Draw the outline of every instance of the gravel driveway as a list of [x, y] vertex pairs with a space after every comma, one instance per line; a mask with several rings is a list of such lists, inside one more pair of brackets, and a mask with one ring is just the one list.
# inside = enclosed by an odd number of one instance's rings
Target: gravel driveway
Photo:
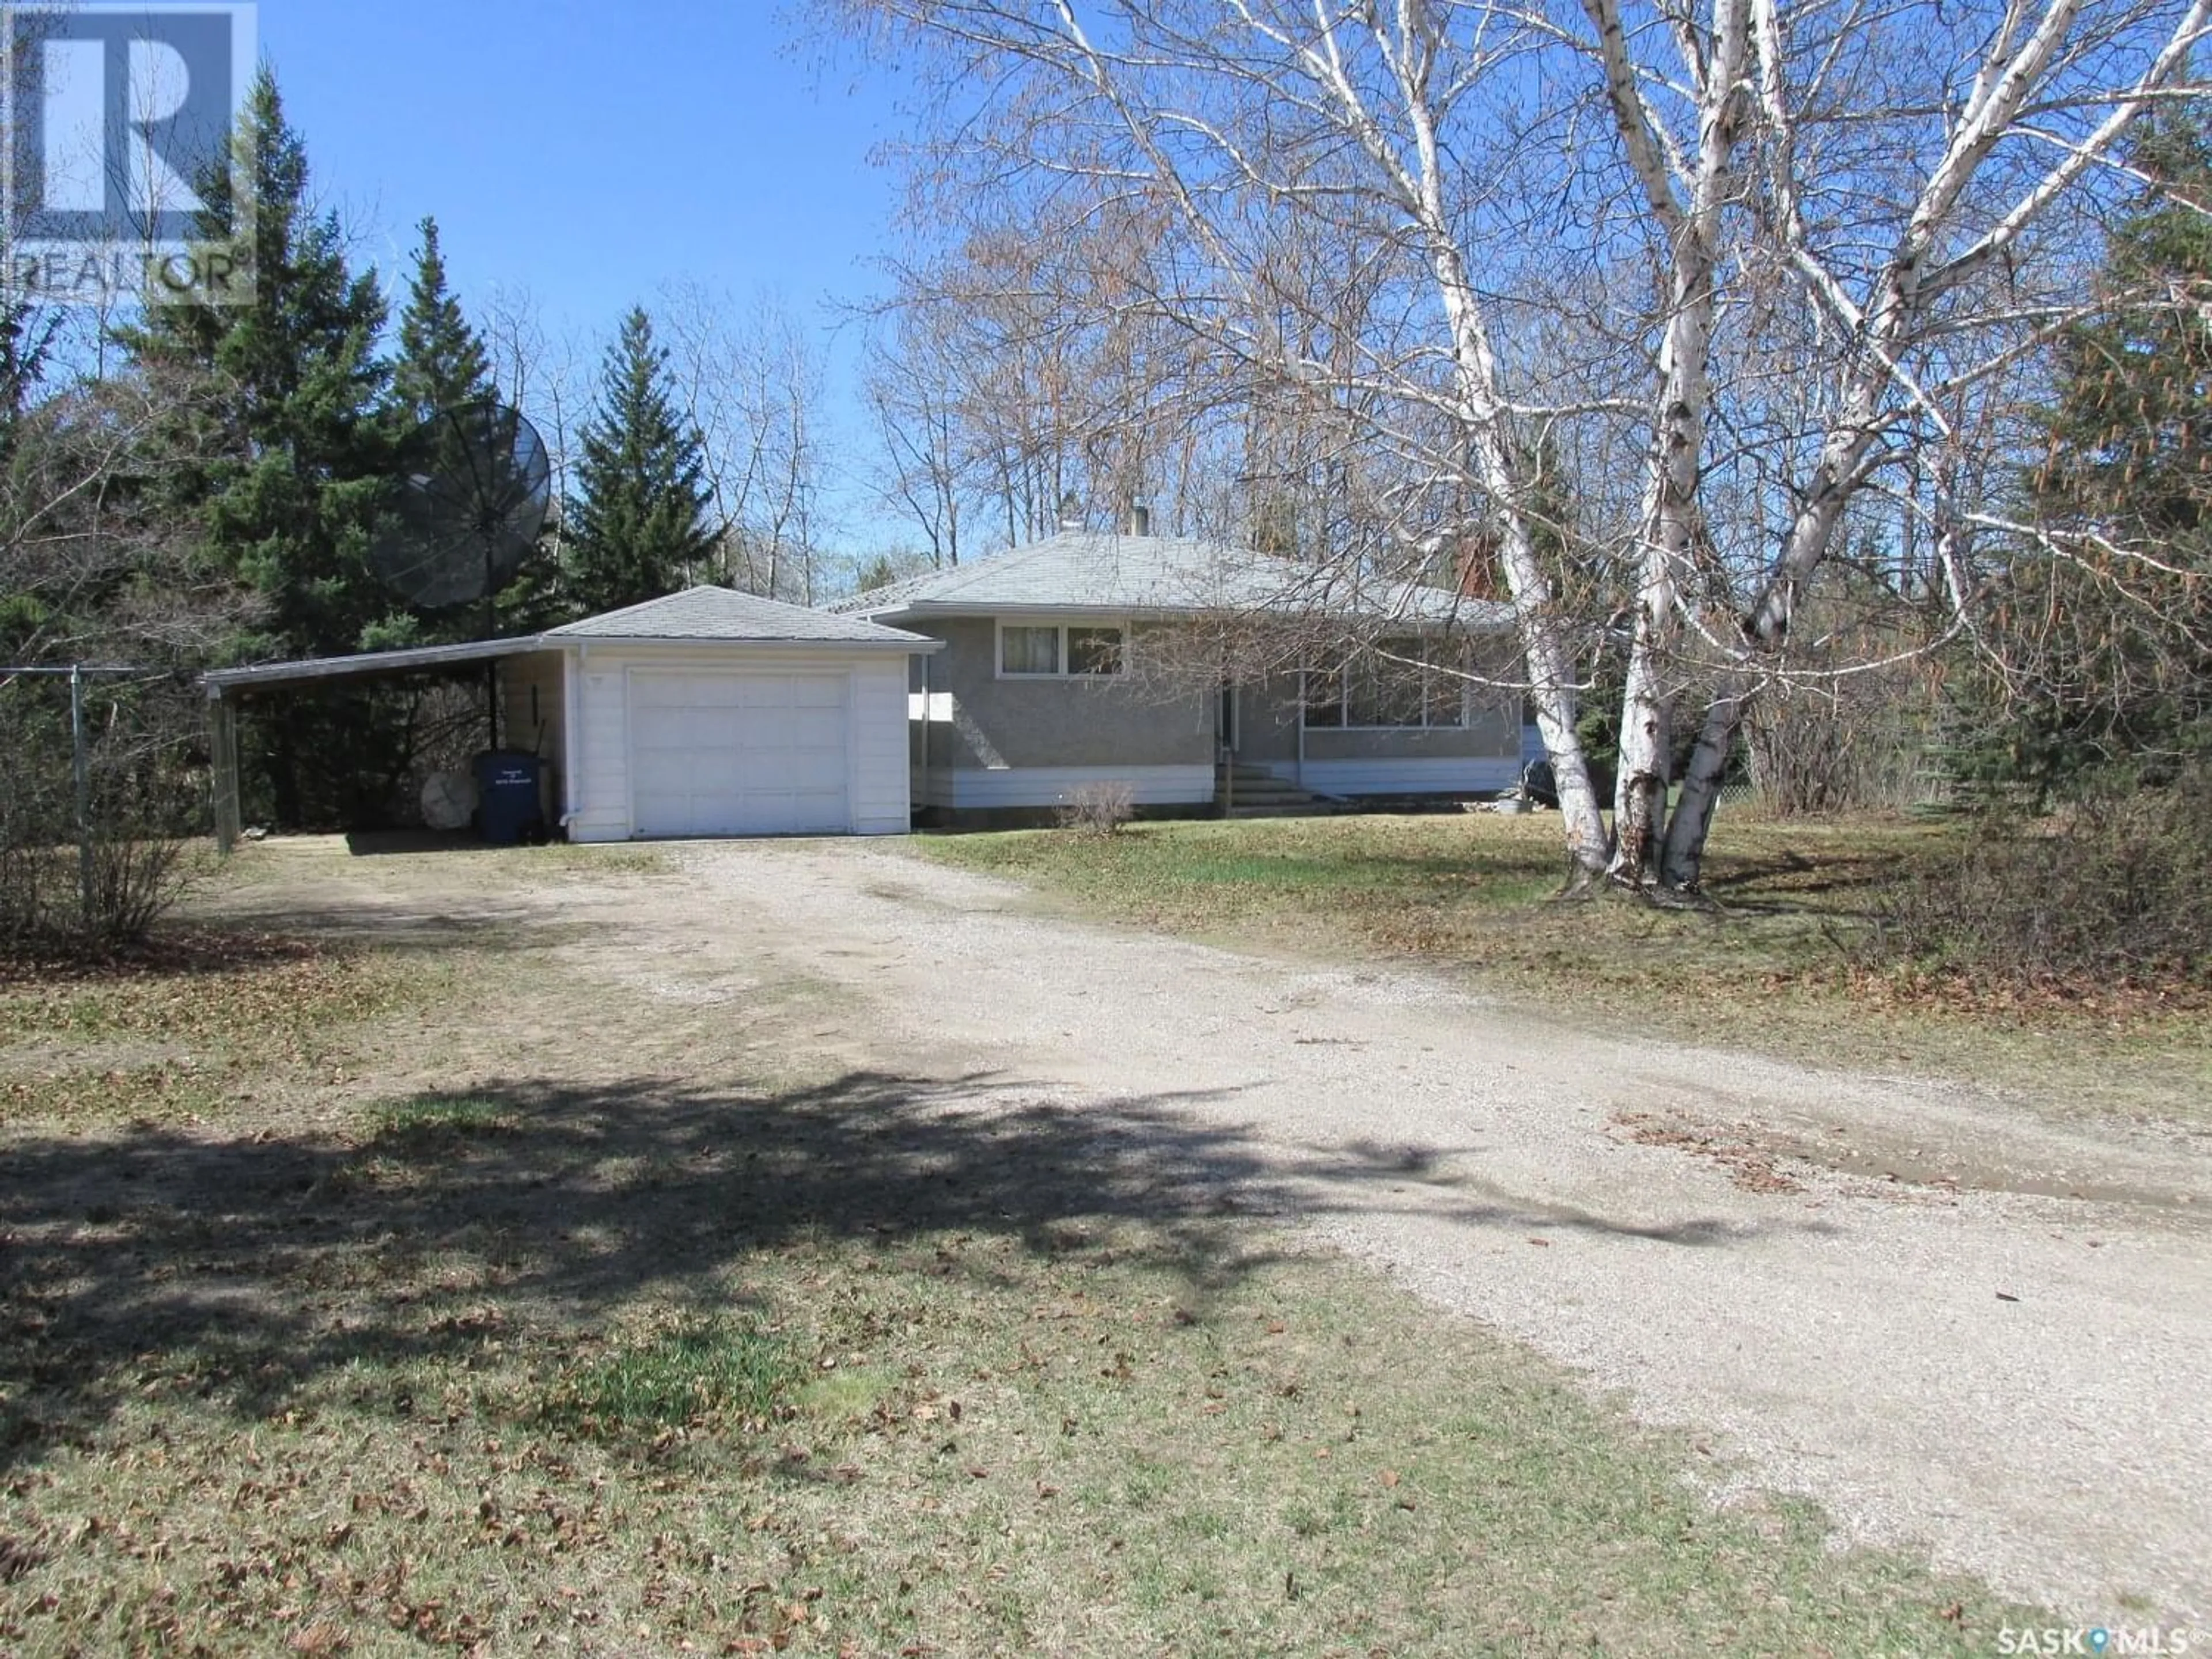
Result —
[[865, 842], [700, 845], [667, 849], [684, 878], [641, 883], [609, 904], [598, 963], [682, 996], [775, 970], [844, 989], [816, 1039], [855, 1061], [943, 1079], [981, 1073], [1072, 1099], [1152, 1100], [1239, 1130], [1274, 1160], [1305, 1225], [1443, 1307], [1488, 1322], [1626, 1396], [1639, 1417], [1688, 1428], [1714, 1459], [1714, 1479], [1805, 1492], [1824, 1504], [1850, 1537], [1908, 1545], [2086, 1621], [2212, 1623], [2212, 1146], [2186, 1131], [2071, 1127], [1956, 1087], [1814, 1072], [1729, 1054], [1602, 1041], [1495, 1006], [1423, 974], [1273, 961], [1054, 916], [1018, 889]]
[[[1065, 918], [1018, 886], [938, 866], [899, 845], [826, 842], [669, 846], [661, 873], [574, 862], [548, 881], [483, 881], [469, 860], [354, 858], [301, 842], [261, 854], [267, 874], [228, 904], [240, 919], [442, 938], [472, 921], [534, 930], [580, 983], [615, 979], [690, 1022], [772, 995], [791, 1063], [924, 1081], [972, 1111], [1110, 1103], [1122, 1126], [1174, 1115], [1236, 1149], [1245, 1200], [1382, 1268], [1431, 1302], [1512, 1334], [1623, 1398], [1640, 1418], [1688, 1431], [1721, 1493], [1737, 1485], [1803, 1492], [1822, 1503], [1849, 1538], [1905, 1546], [2087, 1624], [2206, 1627], [2212, 1615], [2212, 1136], [2197, 1128], [2068, 1123], [2064, 1110], [1920, 1081], [1816, 1072], [1732, 1054], [1607, 1040], [1475, 997], [1431, 973], [1272, 959]], [[1162, 1191], [1230, 1176], [1176, 1164], [1162, 1138]]]

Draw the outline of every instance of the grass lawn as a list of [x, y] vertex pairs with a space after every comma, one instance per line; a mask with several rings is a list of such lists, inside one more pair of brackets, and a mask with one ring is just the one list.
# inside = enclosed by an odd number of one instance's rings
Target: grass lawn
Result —
[[[0, 1282], [0, 1651], [204, 1653], [1436, 1654], [1972, 1653], [2027, 1613], [1887, 1555], [1834, 1551], [1817, 1514], [1782, 1500], [1712, 1508], [1699, 1483], [1718, 1472], [1698, 1446], [1638, 1430], [1528, 1353], [1436, 1312], [1363, 1267], [1295, 1249], [1200, 1173], [1238, 1155], [1213, 1132], [1114, 1109], [1073, 1112], [884, 1073], [758, 1076], [736, 1057], [771, 1038], [788, 1065], [828, 1011], [777, 997], [685, 1015], [576, 970], [518, 926], [499, 944], [335, 948], [263, 939], [102, 976], [15, 976], [1, 988]], [[397, 1071], [501, 1030], [520, 1031], [507, 1075], [395, 1091]], [[1287, 886], [1333, 912], [1352, 881], [1306, 843]], [[1176, 835], [1138, 836], [1100, 856], [1176, 862]], [[1544, 860], [1532, 838], [1511, 880], [1532, 901]], [[1409, 871], [1427, 868], [1429, 827], [1403, 830]], [[1275, 857], [1224, 838], [1209, 859]]]
[[1785, 823], [1724, 812], [1713, 834], [1705, 885], [1719, 912], [1662, 911], [1624, 900], [1556, 903], [1565, 871], [1557, 815], [1422, 815], [1133, 824], [1111, 838], [1050, 830], [933, 837], [915, 843], [931, 858], [1027, 882], [1085, 912], [1247, 948], [1411, 961], [1460, 973], [1541, 1013], [1810, 1060], [1965, 1078], [2115, 1115], [2205, 1121], [2212, 1091], [2212, 1037], [2202, 1007], [2167, 1009], [2143, 1000], [2008, 1000], [1865, 970], [1847, 951], [1891, 887], [1945, 856], [1957, 827], [1896, 818]]

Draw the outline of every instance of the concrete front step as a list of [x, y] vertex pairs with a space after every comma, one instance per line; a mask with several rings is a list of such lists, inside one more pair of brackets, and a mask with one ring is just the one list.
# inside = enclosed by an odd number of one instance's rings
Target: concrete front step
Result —
[[[1231, 782], [1238, 794], [1249, 793], [1255, 794], [1287, 793], [1303, 796], [1308, 793], [1295, 783], [1267, 770], [1239, 767], [1226, 781]], [[1217, 772], [1217, 781], [1223, 781], [1221, 775]]]
[[1239, 765], [1225, 775], [1217, 775], [1217, 801], [1225, 790], [1230, 804], [1225, 816], [1235, 818], [1281, 817], [1323, 815], [1341, 810], [1339, 804], [1322, 799], [1265, 769]]

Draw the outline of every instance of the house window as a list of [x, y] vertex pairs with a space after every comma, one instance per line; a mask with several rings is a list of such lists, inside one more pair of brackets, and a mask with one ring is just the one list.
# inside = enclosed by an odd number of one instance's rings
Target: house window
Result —
[[1465, 726], [1466, 681], [1443, 666], [1438, 651], [1415, 639], [1383, 640], [1343, 667], [1305, 674], [1304, 725], [1310, 729], [1418, 730], [1460, 728]]
[[1119, 627], [1071, 627], [1066, 629], [1066, 658], [1070, 675], [1107, 676], [1122, 672], [1123, 635]]
[[1000, 627], [1000, 672], [1002, 677], [1037, 678], [1092, 678], [1120, 675], [1126, 667], [1126, 630], [1120, 625], [1034, 625], [1004, 623]]
[[1345, 722], [1345, 681], [1341, 671], [1309, 671], [1304, 676], [1304, 725], [1309, 728], [1341, 727]]
[[1056, 676], [1060, 672], [1060, 629], [1055, 627], [1007, 626], [1000, 633], [1000, 672], [1006, 675]]

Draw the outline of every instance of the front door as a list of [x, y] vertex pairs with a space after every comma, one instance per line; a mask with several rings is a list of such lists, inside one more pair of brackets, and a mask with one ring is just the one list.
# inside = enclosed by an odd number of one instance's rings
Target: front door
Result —
[[1218, 741], [1223, 750], [1233, 756], [1239, 747], [1238, 697], [1237, 685], [1232, 682], [1224, 682], [1220, 688], [1218, 721]]

